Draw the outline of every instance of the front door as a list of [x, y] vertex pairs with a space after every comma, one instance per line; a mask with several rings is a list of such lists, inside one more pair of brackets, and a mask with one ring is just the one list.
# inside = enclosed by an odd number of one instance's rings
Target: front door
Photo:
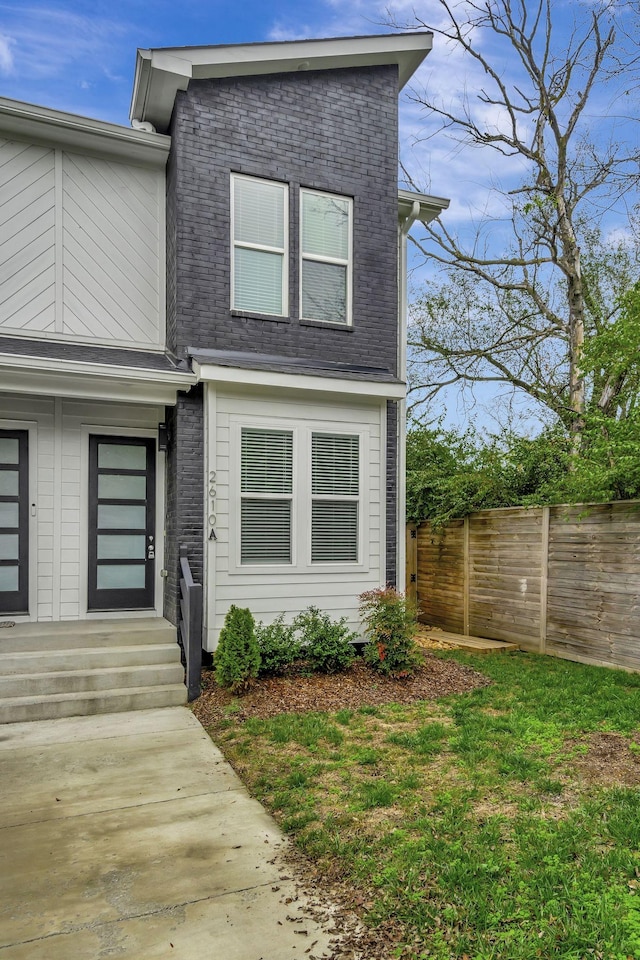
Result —
[[29, 520], [28, 431], [0, 430], [0, 614], [28, 614], [29, 588], [28, 577]]
[[154, 607], [155, 551], [155, 439], [130, 438], [90, 435], [89, 440], [89, 494], [88, 605], [90, 611], [145, 609]]

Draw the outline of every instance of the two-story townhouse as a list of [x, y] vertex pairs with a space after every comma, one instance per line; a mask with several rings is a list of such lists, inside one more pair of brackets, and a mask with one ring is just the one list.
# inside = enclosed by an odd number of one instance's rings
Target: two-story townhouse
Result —
[[404, 285], [406, 233], [415, 219], [430, 220], [448, 204], [445, 200], [397, 191], [398, 93], [431, 48], [429, 33], [138, 51], [129, 129], [10, 101], [0, 101], [0, 614], [36, 639], [42, 635], [34, 623], [163, 617], [174, 625], [178, 617], [179, 547], [186, 547], [193, 572], [204, 585], [204, 649], [213, 650], [230, 604], [246, 605], [263, 621], [314, 605], [357, 624], [357, 595], [389, 581], [403, 587]]

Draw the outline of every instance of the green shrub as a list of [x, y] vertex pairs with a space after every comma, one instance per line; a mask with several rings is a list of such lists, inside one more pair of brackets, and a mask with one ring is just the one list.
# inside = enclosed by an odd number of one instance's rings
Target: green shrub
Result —
[[399, 676], [410, 676], [415, 670], [418, 660], [418, 649], [414, 639], [416, 623], [415, 609], [405, 596], [391, 587], [364, 592], [360, 597], [360, 613], [368, 643], [364, 654], [366, 662], [373, 668], [386, 675]]
[[294, 628], [298, 631], [304, 657], [312, 670], [323, 673], [334, 673], [347, 669], [353, 661], [355, 655], [352, 643], [358, 636], [349, 630], [346, 618], [333, 622], [330, 617], [312, 605], [294, 618]]
[[300, 641], [297, 637], [293, 625], [284, 624], [284, 614], [281, 614], [273, 623], [266, 625], [259, 623], [256, 627], [256, 637], [260, 654], [259, 675], [271, 675], [283, 673], [290, 665], [300, 658], [302, 654]]
[[235, 693], [240, 693], [246, 690], [257, 676], [260, 664], [260, 654], [256, 640], [254, 618], [249, 610], [232, 605], [227, 613], [214, 658], [215, 678], [217, 683]]

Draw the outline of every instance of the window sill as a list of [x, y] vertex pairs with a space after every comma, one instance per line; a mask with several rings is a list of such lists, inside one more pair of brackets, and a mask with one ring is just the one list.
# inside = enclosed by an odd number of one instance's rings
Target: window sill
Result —
[[311, 564], [248, 564], [244, 565], [231, 563], [228, 572], [228, 576], [243, 575], [284, 575], [289, 576], [319, 574], [339, 576], [351, 573], [368, 573], [370, 569], [369, 564], [362, 562], [337, 561], [332, 563], [328, 561]]
[[270, 315], [240, 310], [230, 309], [231, 316], [235, 317], [276, 322], [290, 324], [292, 321], [291, 317], [287, 316]]
[[301, 319], [299, 322], [301, 326], [328, 328], [345, 332], [353, 333], [354, 329], [353, 325], [338, 322], [310, 320]]

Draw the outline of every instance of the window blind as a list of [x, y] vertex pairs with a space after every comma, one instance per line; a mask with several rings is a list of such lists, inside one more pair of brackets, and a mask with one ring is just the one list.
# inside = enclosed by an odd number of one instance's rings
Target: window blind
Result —
[[293, 432], [253, 428], [241, 428], [241, 564], [292, 563], [292, 503], [293, 481]]
[[237, 176], [233, 176], [233, 305], [235, 309], [280, 316], [285, 313], [286, 297], [284, 290], [286, 279], [286, 209], [287, 189], [286, 185]]
[[302, 241], [303, 253], [312, 255], [343, 259], [349, 259], [349, 201], [344, 198], [305, 192], [302, 195]]
[[351, 201], [346, 198], [302, 190], [301, 198], [301, 316], [306, 319], [334, 322], [347, 323], [349, 319]]
[[312, 438], [312, 479], [311, 562], [357, 562], [359, 537], [359, 436], [313, 433]]

